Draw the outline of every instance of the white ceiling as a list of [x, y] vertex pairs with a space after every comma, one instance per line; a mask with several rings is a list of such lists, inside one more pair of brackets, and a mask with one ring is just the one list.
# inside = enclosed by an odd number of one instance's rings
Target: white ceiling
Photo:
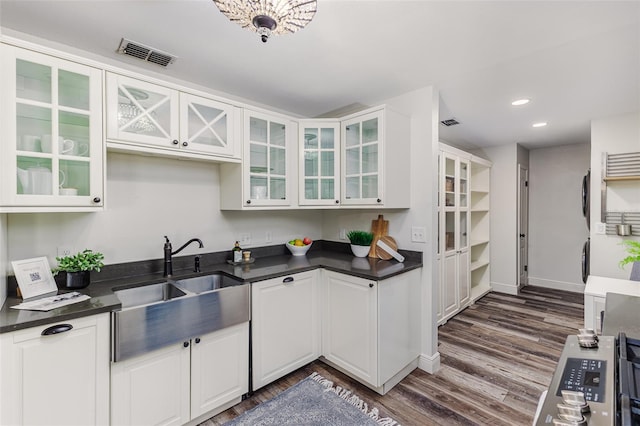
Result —
[[[589, 142], [589, 120], [640, 110], [640, 1], [410, 1], [318, 0], [318, 11], [312, 23], [294, 35], [274, 36], [264, 45], [257, 35], [228, 21], [210, 0], [0, 0], [0, 24], [5, 32], [16, 31], [71, 46], [214, 89], [302, 116], [314, 117], [355, 104], [373, 105], [383, 100], [425, 86], [434, 85], [441, 91], [441, 119], [455, 118], [462, 124], [450, 128], [440, 127], [440, 138], [466, 148], [490, 146], [518, 142], [529, 148]], [[139, 63], [115, 53], [122, 36], [180, 57], [165, 70], [156, 65]], [[510, 105], [511, 100], [523, 97], [531, 98], [531, 104], [517, 108]], [[531, 128], [532, 122], [549, 122], [545, 128]]]

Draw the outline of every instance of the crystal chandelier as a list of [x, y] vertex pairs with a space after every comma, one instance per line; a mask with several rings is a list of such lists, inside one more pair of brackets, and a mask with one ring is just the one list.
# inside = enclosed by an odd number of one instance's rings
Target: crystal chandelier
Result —
[[242, 27], [247, 28], [259, 34], [262, 41], [266, 43], [271, 34], [280, 34], [293, 33], [305, 27], [314, 17], [317, 7], [317, 0], [213, 0], [221, 12], [229, 19]]

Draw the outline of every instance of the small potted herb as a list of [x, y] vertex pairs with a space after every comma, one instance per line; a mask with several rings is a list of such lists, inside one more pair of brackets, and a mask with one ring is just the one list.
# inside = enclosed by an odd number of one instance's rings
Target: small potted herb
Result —
[[87, 287], [90, 283], [90, 271], [94, 270], [99, 271], [104, 265], [104, 255], [98, 252], [94, 252], [90, 249], [86, 249], [78, 254], [61, 257], [55, 257], [59, 265], [52, 271], [56, 274], [61, 271], [66, 272], [66, 288], [78, 289]]
[[636, 281], [640, 281], [640, 241], [630, 240], [623, 240], [622, 245], [624, 246], [628, 256], [623, 259], [619, 262], [619, 266], [622, 268], [629, 263], [633, 264], [631, 272], [630, 279]]
[[371, 244], [373, 240], [373, 233], [365, 231], [355, 230], [347, 232], [347, 237], [351, 244], [351, 249], [353, 253], [356, 257], [363, 257], [367, 256]]

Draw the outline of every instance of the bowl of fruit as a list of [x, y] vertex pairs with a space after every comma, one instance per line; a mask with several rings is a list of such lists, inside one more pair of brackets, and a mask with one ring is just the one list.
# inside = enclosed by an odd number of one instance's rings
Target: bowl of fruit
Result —
[[289, 250], [293, 256], [304, 256], [310, 248], [312, 244], [312, 240], [308, 237], [305, 237], [301, 239], [294, 239], [287, 242], [286, 245]]

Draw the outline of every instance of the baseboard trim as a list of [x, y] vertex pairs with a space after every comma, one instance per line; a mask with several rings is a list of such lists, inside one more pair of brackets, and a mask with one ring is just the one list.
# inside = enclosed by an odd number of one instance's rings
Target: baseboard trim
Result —
[[430, 356], [423, 354], [420, 355], [418, 361], [418, 368], [428, 373], [433, 374], [437, 372], [440, 368], [440, 356], [439, 352], [437, 352]]
[[555, 289], [562, 290], [579, 293], [584, 293], [585, 285], [581, 283], [564, 282], [533, 277], [529, 277], [528, 281], [528, 285], [536, 286]]
[[519, 287], [515, 285], [509, 284], [499, 283], [495, 282], [491, 282], [491, 289], [496, 292], [503, 293], [511, 295], [518, 295], [519, 293]]

